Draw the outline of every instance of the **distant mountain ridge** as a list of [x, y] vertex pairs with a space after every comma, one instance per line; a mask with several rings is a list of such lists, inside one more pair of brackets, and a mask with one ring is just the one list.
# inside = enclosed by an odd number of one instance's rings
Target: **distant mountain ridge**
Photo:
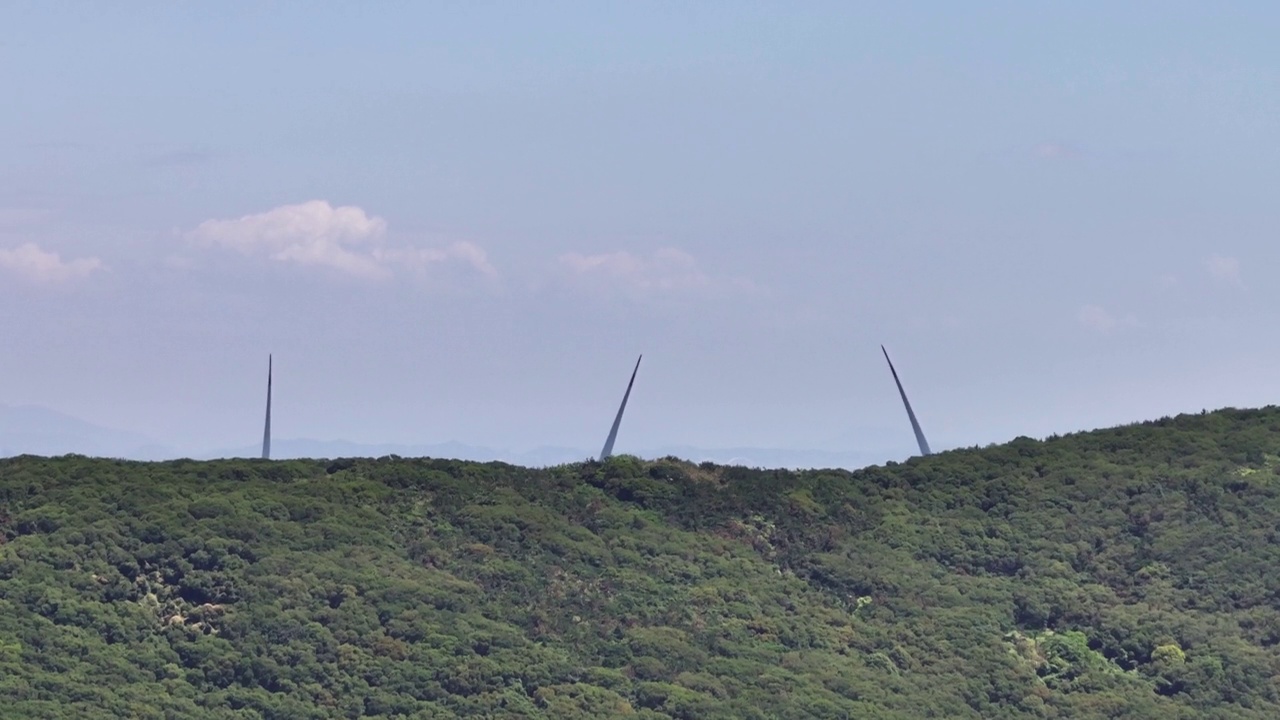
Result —
[[0, 404], [0, 457], [28, 454], [51, 456], [74, 454], [147, 460], [163, 459], [170, 456], [170, 451], [159, 443], [142, 434], [100, 426], [44, 407], [26, 405], [14, 406]]
[[[592, 454], [588, 451], [565, 447], [543, 447], [521, 452], [514, 452], [467, 444], [455, 441], [429, 444], [381, 443], [363, 443], [345, 440], [294, 439], [273, 439], [273, 459], [293, 459], [359, 457], [375, 458], [388, 456], [445, 458], [482, 462], [498, 461], [527, 466], [548, 466], [584, 460]], [[256, 457], [255, 446], [245, 445], [239, 447], [221, 449], [202, 454], [199, 459]]]
[[[255, 444], [195, 451], [181, 451], [142, 434], [100, 426], [54, 410], [36, 406], [0, 406], [0, 457], [23, 455], [58, 456], [68, 454], [150, 461], [189, 457], [193, 459], [250, 458], [260, 456], [262, 446]], [[582, 461], [596, 456], [598, 449], [564, 446], [541, 446], [525, 450], [511, 450], [454, 441], [438, 443], [365, 443], [352, 441], [278, 437], [273, 440], [273, 459], [401, 456], [443, 458], [482, 462], [498, 461], [529, 467], [546, 467]], [[890, 460], [901, 460], [913, 454], [908, 444], [897, 447], [881, 447], [875, 450], [841, 451], [814, 449], [744, 447], [706, 448], [687, 445], [669, 445], [635, 448], [619, 445], [617, 452], [651, 459], [672, 456], [695, 462], [713, 462], [718, 464], [792, 469], [811, 468], [838, 468], [853, 469]]]
[[[511, 451], [456, 442], [429, 444], [360, 443], [341, 440], [326, 441], [302, 439], [274, 440], [273, 458], [278, 459], [334, 458], [339, 457], [383, 457], [387, 456], [447, 458], [481, 462], [497, 461], [529, 467], [545, 467], [577, 462], [594, 457], [594, 453], [584, 448], [544, 446], [522, 451]], [[635, 450], [620, 449], [619, 454], [631, 454], [644, 458], [676, 457], [696, 463], [713, 462], [717, 464], [794, 469], [823, 467], [854, 469], [890, 459], [900, 459], [910, 453], [838, 451], [743, 447], [705, 448], [683, 445], [666, 445]], [[205, 459], [255, 456], [255, 447], [247, 445], [236, 448], [217, 451], [200, 456]]]

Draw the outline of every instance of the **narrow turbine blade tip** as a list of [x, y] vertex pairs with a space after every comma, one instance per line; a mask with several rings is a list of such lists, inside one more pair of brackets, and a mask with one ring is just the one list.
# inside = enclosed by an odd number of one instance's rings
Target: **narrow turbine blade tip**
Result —
[[599, 461], [603, 462], [611, 456], [618, 432], [629, 397], [631, 391], [635, 380], [642, 355], [638, 358], [629, 381], [627, 387], [604, 446], [599, 456]]
[[931, 449], [916, 417], [902, 384], [890, 359], [883, 345], [881, 345], [882, 351], [890, 368], [893, 378], [914, 433], [921, 455], [926, 456], [931, 455]]

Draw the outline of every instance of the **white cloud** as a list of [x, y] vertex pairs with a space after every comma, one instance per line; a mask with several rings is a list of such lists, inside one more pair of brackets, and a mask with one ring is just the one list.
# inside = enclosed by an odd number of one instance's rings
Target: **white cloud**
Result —
[[457, 242], [443, 248], [387, 247], [384, 242], [387, 225], [383, 218], [368, 215], [363, 209], [355, 206], [334, 207], [321, 199], [298, 204], [281, 206], [265, 212], [227, 220], [206, 220], [187, 236], [202, 245], [226, 248], [251, 256], [264, 256], [276, 261], [327, 267], [362, 278], [381, 279], [390, 277], [397, 268], [421, 270], [430, 264], [460, 262], [489, 277], [498, 275], [482, 249], [472, 243]]
[[1132, 327], [1138, 324], [1137, 318], [1132, 314], [1128, 314], [1118, 317], [1099, 305], [1086, 305], [1081, 307], [1077, 315], [1077, 319], [1083, 326], [1099, 332], [1106, 333], [1125, 327]]
[[1237, 285], [1241, 285], [1240, 265], [1239, 260], [1233, 257], [1225, 257], [1213, 254], [1206, 262], [1207, 269], [1212, 278], [1221, 282]]
[[679, 249], [663, 248], [646, 257], [623, 251], [592, 255], [570, 253], [560, 256], [560, 264], [572, 277], [587, 283], [608, 287], [621, 287], [640, 294], [723, 289], [749, 290], [753, 288], [751, 282], [740, 279], [725, 279], [712, 277], [701, 269], [693, 256]]
[[497, 270], [488, 260], [486, 251], [471, 242], [456, 242], [442, 248], [377, 249], [373, 254], [380, 263], [417, 270], [421, 270], [432, 264], [454, 261], [467, 265], [480, 274], [490, 278], [497, 278]]
[[15, 273], [35, 282], [50, 283], [63, 282], [84, 277], [104, 267], [100, 259], [93, 257], [63, 261], [58, 253], [43, 250], [35, 244], [29, 242], [12, 249], [0, 249], [0, 268]]
[[352, 249], [373, 242], [385, 233], [386, 223], [381, 218], [368, 216], [361, 208], [350, 206], [333, 207], [326, 201], [316, 200], [299, 204], [281, 206], [265, 212], [228, 220], [206, 220], [189, 234], [190, 238], [203, 244], [231, 249], [247, 255], [264, 254], [273, 260], [325, 266], [359, 276], [378, 277], [388, 274], [372, 256]]

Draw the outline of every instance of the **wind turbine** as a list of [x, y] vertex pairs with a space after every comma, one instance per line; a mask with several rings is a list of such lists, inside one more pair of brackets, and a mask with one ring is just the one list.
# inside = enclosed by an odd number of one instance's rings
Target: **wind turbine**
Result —
[[882, 351], [889, 366], [909, 419], [918, 444], [921, 455], [926, 456], [931, 455], [931, 450], [909, 402], [906, 394], [890, 359], [883, 345], [881, 345]]
[[268, 385], [267, 390], [266, 410], [262, 450], [262, 459], [270, 459], [271, 433], [271, 406], [272, 384], [272, 357], [269, 353]]
[[643, 355], [640, 355], [636, 364], [614, 421], [599, 458], [599, 462], [603, 462], [611, 456], [613, 448], [627, 402]]

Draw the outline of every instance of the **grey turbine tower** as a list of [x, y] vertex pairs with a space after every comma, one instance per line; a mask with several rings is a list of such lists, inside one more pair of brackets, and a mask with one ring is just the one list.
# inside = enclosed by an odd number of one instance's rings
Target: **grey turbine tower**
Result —
[[910, 404], [905, 392], [892, 363], [883, 345], [882, 344], [881, 348], [888, 363], [895, 382], [908, 416], [920, 450], [921, 455], [927, 456], [931, 454], [930, 448]]
[[638, 369], [642, 355], [640, 355], [637, 361], [620, 406], [606, 441], [599, 458], [599, 462], [603, 462], [611, 456], [613, 448], [620, 425], [627, 403]]
[[266, 408], [262, 450], [262, 459], [270, 459], [271, 433], [271, 406], [272, 384], [272, 357], [269, 353], [269, 359], [268, 382]]

